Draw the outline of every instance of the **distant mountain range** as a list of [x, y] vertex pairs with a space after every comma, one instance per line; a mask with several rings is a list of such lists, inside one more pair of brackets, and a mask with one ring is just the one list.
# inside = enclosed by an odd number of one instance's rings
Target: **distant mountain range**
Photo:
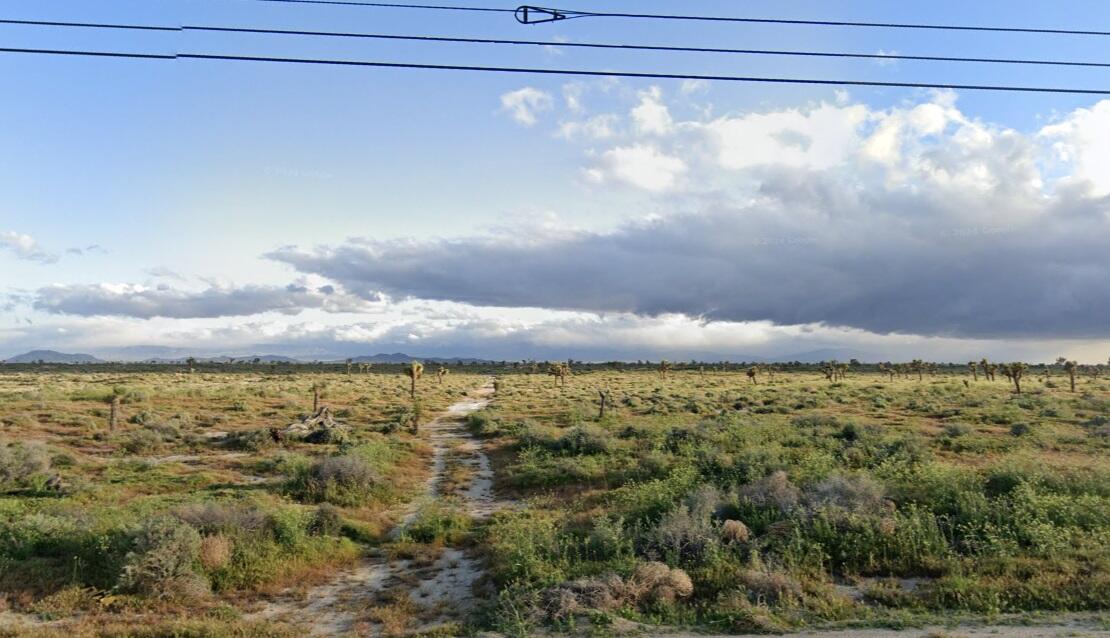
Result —
[[[35, 350], [6, 359], [3, 363], [18, 364], [48, 363], [55, 364], [85, 364], [108, 363], [107, 361], [88, 354], [71, 354], [48, 350]], [[489, 361], [475, 358], [454, 358], [416, 357], [402, 353], [378, 354], [351, 358], [352, 363], [405, 364], [414, 361], [420, 361], [428, 363], [466, 364], [485, 363]], [[195, 362], [224, 364], [235, 363], [271, 363], [312, 363], [320, 360], [301, 359], [280, 355], [268, 354], [266, 355], [240, 355], [194, 356]], [[174, 350], [167, 356], [158, 356], [136, 357], [137, 352], [131, 352], [112, 360], [142, 363], [172, 365], [184, 365], [190, 357], [179, 350]], [[344, 363], [345, 359], [328, 358], [322, 361], [326, 363]], [[155, 354], [158, 350], [154, 350], [143, 354]]]
[[28, 364], [41, 362], [55, 364], [85, 364], [104, 363], [104, 361], [88, 354], [72, 354], [59, 352], [51, 350], [36, 350], [12, 357], [3, 362], [13, 364]]
[[[780, 357], [764, 357], [749, 355], [736, 355], [725, 357], [728, 361], [758, 363], [785, 362], [797, 361], [807, 363], [834, 360], [846, 362], [852, 359], [863, 361], [875, 361], [874, 356], [864, 352], [847, 349], [830, 348], [798, 353]], [[185, 350], [153, 347], [133, 348], [126, 352], [114, 352], [109, 360], [151, 364], [184, 365], [190, 355]], [[262, 355], [192, 355], [198, 363], [253, 363], [256, 359], [260, 363], [307, 363], [319, 362], [343, 364], [346, 359], [331, 357], [318, 359], [300, 358], [272, 354]], [[477, 364], [492, 363], [488, 359], [466, 358], [418, 357], [399, 352], [351, 357], [352, 363], [391, 364], [406, 364], [412, 361], [419, 361], [432, 364]], [[41, 362], [55, 364], [89, 364], [104, 363], [108, 361], [89, 354], [71, 354], [50, 350], [36, 350], [7, 359], [4, 363], [25, 364]]]

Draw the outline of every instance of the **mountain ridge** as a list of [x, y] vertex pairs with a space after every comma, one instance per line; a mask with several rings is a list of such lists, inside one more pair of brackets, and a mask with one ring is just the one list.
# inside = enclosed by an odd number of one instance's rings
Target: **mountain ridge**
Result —
[[105, 363], [105, 361], [92, 355], [81, 353], [67, 353], [46, 349], [36, 349], [4, 360], [4, 363], [17, 364], [37, 363], [39, 362], [55, 364], [78, 364]]

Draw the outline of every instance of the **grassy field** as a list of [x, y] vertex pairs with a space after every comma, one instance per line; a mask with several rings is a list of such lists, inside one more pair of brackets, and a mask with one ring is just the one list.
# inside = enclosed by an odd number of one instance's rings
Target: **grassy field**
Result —
[[[420, 507], [399, 538], [389, 534], [433, 472], [429, 436], [412, 430], [486, 383], [489, 373], [456, 369], [440, 380], [429, 370], [411, 401], [409, 379], [394, 371], [241, 370], [237, 371], [17, 370], [0, 373], [0, 635], [302, 635], [294, 627], [253, 617], [248, 611], [290, 587], [310, 590], [380, 548], [396, 559], [434, 556], [456, 546], [478, 555], [485, 571], [475, 587], [481, 604], [450, 633], [603, 630], [619, 619], [721, 632], [776, 632], [813, 626], [902, 625], [936, 618], [1107, 611], [1110, 601], [1110, 380], [1083, 376], [1072, 392], [1066, 376], [1026, 373], [1020, 395], [1003, 378], [991, 383], [954, 369], [909, 377], [861, 370], [831, 382], [820, 370], [792, 369], [749, 377], [744, 371], [577, 368], [564, 380], [517, 366], [498, 371], [490, 407], [467, 416], [466, 427], [490, 456], [500, 510], [488, 518], [471, 519], [456, 502], [474, 471], [447, 452], [439, 498]], [[285, 427], [313, 413], [314, 387], [341, 426], [319, 438], [286, 436]], [[414, 628], [398, 600], [362, 610], [377, 632], [403, 634]]]

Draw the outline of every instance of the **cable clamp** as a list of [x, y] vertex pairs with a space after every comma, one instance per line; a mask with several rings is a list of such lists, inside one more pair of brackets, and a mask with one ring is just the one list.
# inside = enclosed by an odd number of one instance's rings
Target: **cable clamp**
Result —
[[514, 14], [517, 21], [522, 24], [535, 24], [559, 21], [568, 18], [567, 14], [559, 10], [533, 6], [524, 5], [517, 8]]

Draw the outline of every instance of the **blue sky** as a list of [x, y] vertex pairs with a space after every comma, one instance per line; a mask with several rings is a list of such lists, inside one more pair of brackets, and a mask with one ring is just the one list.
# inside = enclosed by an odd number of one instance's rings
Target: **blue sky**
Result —
[[[792, 160], [746, 138], [750, 128], [728, 128], [752, 115], [833, 109], [831, 119], [859, 117], [860, 138], [832, 141], [858, 150], [890, 115], [928, 104], [950, 109], [943, 132], [922, 130], [923, 158], [952, 149], [981, 127], [1004, 141], [1009, 130], [1042, 149], [1030, 152], [1048, 198], [1056, 197], [1057, 180], [1096, 176], [1104, 155], [1079, 153], [1084, 140], [1107, 130], [1095, 97], [970, 92], [947, 96], [919, 90], [720, 84], [704, 87], [669, 81], [581, 81], [564, 78], [194, 61], [165, 62], [0, 55], [0, 194], [0, 228], [10, 249], [0, 253], [0, 292], [9, 299], [0, 322], [0, 356], [36, 346], [106, 352], [147, 344], [230, 352], [265, 346], [322, 355], [397, 347], [430, 353], [544, 356], [572, 349], [577, 356], [784, 354], [820, 347], [845, 347], [887, 357], [992, 351], [1001, 356], [1045, 356], [1058, 351], [1105, 361], [1108, 337], [1095, 327], [1037, 318], [1026, 326], [976, 325], [955, 315], [932, 325], [890, 311], [888, 321], [859, 321], [826, 305], [792, 317], [772, 302], [633, 298], [649, 277], [633, 268], [608, 284], [619, 301], [545, 303], [543, 294], [520, 295], [500, 288], [495, 273], [468, 272], [469, 282], [490, 278], [493, 283], [445, 290], [430, 263], [448, 263], [460, 251], [494, 264], [491, 244], [556, 241], [568, 255], [595, 239], [656, 218], [673, 236], [656, 237], [643, 251], [681, 240], [688, 227], [666, 221], [728, 210], [731, 219], [749, 219], [753, 195], [768, 192], [767, 166], [802, 168], [829, 179], [829, 163]], [[1110, 60], [1110, 38], [589, 19], [535, 27], [521, 27], [507, 15], [275, 4], [242, 0], [130, 1], [15, 0], [4, 5], [4, 18], [163, 24], [189, 24], [682, 45], [1091, 60]], [[200, 52], [467, 64], [1107, 88], [1105, 70], [676, 54], [313, 39], [256, 35], [156, 34], [0, 25], [3, 47]], [[621, 0], [580, 4], [570, 8], [764, 17], [1086, 28], [1110, 22], [1110, 6], [1103, 2], [975, 2], [674, 2]], [[1104, 196], [1097, 184], [1076, 205], [1091, 212], [1084, 228], [1056, 228], [1066, 202], [1047, 202], [1039, 218], [1010, 233], [1009, 222], [944, 219], [953, 242], [978, 240], [1006, 259], [1022, 259], [1031, 246], [1015, 237], [1074, 233], [1108, 240]], [[143, 289], [169, 291], [143, 304], [221, 302], [246, 287], [272, 294], [289, 288], [338, 289], [342, 304], [316, 299], [260, 303], [260, 312], [133, 308]], [[1038, 280], [1045, 301], [1063, 280], [1078, 288], [1065, 299], [1071, 314], [1105, 310], [1084, 291], [1109, 265], [1096, 253], [1067, 265], [1069, 276]], [[927, 291], [931, 282], [873, 282], [830, 256], [828, 281], [866, 289], [903, 285]], [[730, 129], [735, 152], [762, 157], [705, 166], [699, 156]], [[331, 263], [351, 237], [374, 247], [347, 259], [353, 274]], [[561, 284], [522, 268], [513, 286], [558, 289]], [[666, 113], [658, 131], [643, 127], [633, 110], [645, 104]], [[381, 270], [381, 256], [421, 260], [422, 268]], [[746, 297], [751, 288], [715, 284], [716, 295]], [[512, 258], [525, 262], [545, 252], [528, 243]], [[587, 122], [612, 124], [613, 134], [582, 133]], [[552, 264], [546, 271], [574, 280], [575, 267]], [[997, 302], [1027, 302], [1024, 291], [1002, 292]], [[960, 206], [996, 207], [995, 195]], [[1053, 138], [1042, 131], [1061, 122], [1070, 127]], [[893, 169], [887, 165], [881, 188], [889, 195]], [[1012, 203], [1017, 208], [1041, 198], [1025, 193]]]

